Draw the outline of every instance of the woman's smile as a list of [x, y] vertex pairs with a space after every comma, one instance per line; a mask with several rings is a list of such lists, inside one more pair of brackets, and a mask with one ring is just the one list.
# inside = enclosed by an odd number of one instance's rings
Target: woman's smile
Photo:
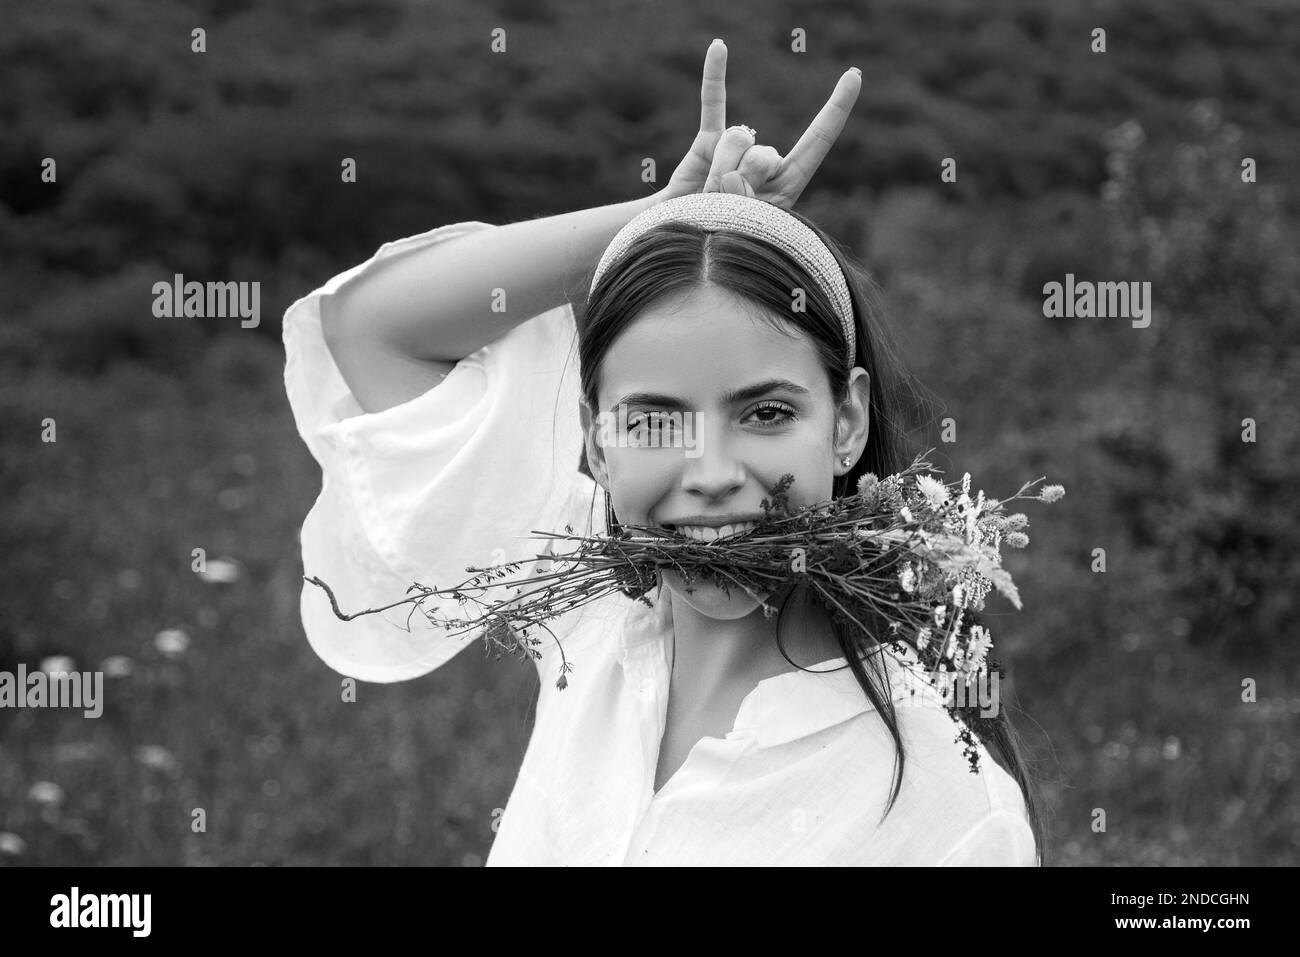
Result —
[[755, 527], [756, 523], [752, 521], [747, 521], [718, 526], [694, 525], [666, 526], [671, 531], [675, 531], [684, 536], [703, 542], [711, 542], [723, 537], [740, 534]]
[[734, 513], [725, 515], [712, 516], [700, 515], [683, 516], [672, 521], [664, 521], [657, 523], [668, 530], [696, 540], [708, 542], [730, 535], [740, 534], [753, 528], [762, 516], [757, 513]]

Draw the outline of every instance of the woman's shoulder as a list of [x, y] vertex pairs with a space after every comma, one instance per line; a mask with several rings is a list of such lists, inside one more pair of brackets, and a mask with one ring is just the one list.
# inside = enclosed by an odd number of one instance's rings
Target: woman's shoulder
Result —
[[[1020, 786], [1006, 769], [996, 762], [971, 725], [951, 707], [951, 693], [945, 695], [940, 680], [920, 666], [915, 654], [908, 649], [890, 650], [890, 701], [905, 752], [904, 788], [913, 787], [919, 799], [934, 805], [934, 814], [976, 821], [996, 811], [1024, 812]], [[873, 715], [879, 731], [884, 728], [878, 715]], [[976, 694], [972, 689], [969, 700], [975, 704]], [[987, 702], [992, 709], [998, 705], [996, 701]]]
[[[894, 765], [888, 758], [876, 761], [890, 777], [874, 775], [861, 826], [882, 848], [894, 839], [902, 862], [1034, 864], [1034, 840], [1023, 795], [1016, 779], [996, 760], [976, 734], [920, 676], [896, 677], [891, 686], [891, 703], [903, 745], [902, 780], [895, 807], [883, 824], [878, 817], [880, 794], [892, 789]], [[893, 741], [879, 714], [869, 713], [861, 731], [872, 736], [876, 758], [893, 753]], [[877, 830], [886, 825], [891, 839]]]

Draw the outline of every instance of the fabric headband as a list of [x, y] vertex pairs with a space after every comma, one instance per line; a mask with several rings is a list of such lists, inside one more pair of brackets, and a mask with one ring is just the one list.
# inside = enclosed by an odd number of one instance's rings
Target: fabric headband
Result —
[[631, 219], [613, 238], [597, 265], [591, 285], [592, 290], [607, 270], [641, 234], [665, 222], [683, 222], [712, 231], [723, 230], [736, 232], [765, 241], [789, 253], [829, 296], [837, 311], [848, 347], [848, 368], [855, 366], [856, 340], [852, 302], [847, 284], [839, 264], [822, 240], [805, 224], [779, 207], [765, 201], [727, 192], [709, 192], [683, 195], [652, 206]]

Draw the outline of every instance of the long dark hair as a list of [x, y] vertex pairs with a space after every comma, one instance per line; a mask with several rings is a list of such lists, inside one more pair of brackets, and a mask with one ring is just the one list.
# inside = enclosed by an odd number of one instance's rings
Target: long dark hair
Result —
[[[581, 392], [592, 409], [596, 409], [601, 361], [616, 340], [643, 311], [661, 297], [711, 284], [763, 307], [755, 312], [783, 333], [792, 325], [814, 342], [836, 403], [847, 398], [849, 373], [844, 360], [847, 342], [833, 306], [819, 284], [782, 250], [746, 235], [724, 231], [706, 231], [690, 224], [671, 222], [656, 226], [638, 237], [588, 294], [584, 310], [576, 309]], [[928, 391], [907, 371], [887, 325], [883, 293], [868, 271], [822, 229], [799, 212], [788, 212], [816, 232], [841, 265], [850, 292], [856, 323], [856, 364], [870, 373], [869, 437], [862, 457], [832, 485], [835, 499], [854, 494], [860, 476], [870, 471], [880, 478], [903, 470], [911, 463], [909, 425], [930, 406]], [[906, 755], [881, 655], [863, 654], [881, 645], [874, 636], [832, 618], [832, 626], [842, 653], [863, 691], [888, 728], [895, 745], [894, 780], [886, 815], [891, 811], [900, 792]], [[1015, 778], [1024, 798], [1041, 861], [1046, 859], [1036, 783], [1027, 772], [1016, 733], [1001, 706], [995, 720], [980, 722], [983, 742], [995, 759]], [[806, 311], [791, 310], [792, 292], [804, 289]], [[789, 597], [808, 600], [804, 586], [797, 584]], [[591, 477], [584, 449], [578, 470]], [[789, 601], [785, 601], [777, 619], [778, 648], [781, 622]]]

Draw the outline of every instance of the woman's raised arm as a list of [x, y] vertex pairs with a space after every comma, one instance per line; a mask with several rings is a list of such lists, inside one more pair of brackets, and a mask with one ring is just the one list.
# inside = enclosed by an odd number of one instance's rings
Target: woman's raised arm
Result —
[[[714, 158], [713, 148], [724, 133], [726, 47], [716, 40], [706, 54], [701, 92], [701, 129], [667, 187], [649, 197], [470, 232], [439, 244], [393, 256], [321, 300], [321, 330], [341, 375], [364, 412], [384, 411], [427, 392], [459, 361], [528, 319], [570, 301], [577, 315], [585, 308], [585, 289], [576, 288], [620, 228], [643, 210], [684, 191], [701, 191]], [[505, 291], [506, 311], [494, 311], [497, 289]]]
[[[526, 320], [582, 296], [575, 294], [576, 287], [617, 231], [656, 198], [652, 197], [469, 232], [434, 246], [410, 250], [389, 258], [321, 300], [321, 330], [344, 380], [364, 412], [380, 412], [428, 392], [459, 361]], [[505, 295], [505, 311], [494, 311], [498, 288]]]

